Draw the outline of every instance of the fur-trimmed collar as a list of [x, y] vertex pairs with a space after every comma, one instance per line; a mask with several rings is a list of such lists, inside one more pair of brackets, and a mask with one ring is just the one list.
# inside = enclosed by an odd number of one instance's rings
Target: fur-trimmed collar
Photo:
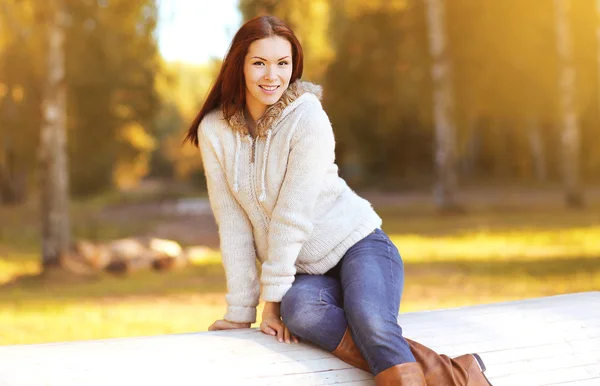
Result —
[[[268, 129], [274, 125], [281, 117], [286, 107], [287, 107], [304, 93], [311, 93], [317, 96], [320, 100], [322, 96], [322, 87], [318, 85], [305, 81], [297, 80], [288, 87], [276, 103], [268, 107], [263, 116], [256, 122], [256, 137], [265, 136]], [[248, 135], [249, 131], [242, 110], [238, 110], [227, 120], [230, 126], [236, 131], [243, 135]]]

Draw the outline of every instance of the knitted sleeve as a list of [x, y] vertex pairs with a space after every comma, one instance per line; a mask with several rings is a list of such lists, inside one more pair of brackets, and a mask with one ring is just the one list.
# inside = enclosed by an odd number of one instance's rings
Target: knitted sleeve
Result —
[[226, 301], [228, 305], [224, 319], [233, 322], [247, 322], [254, 323], [256, 319], [256, 308], [259, 302], [260, 289], [258, 279], [253, 233], [248, 216], [234, 197], [227, 183], [224, 171], [217, 155], [217, 148], [211, 141], [209, 136], [205, 135], [201, 123], [199, 131], [199, 143], [207, 184], [210, 204], [219, 229], [220, 245], [223, 264], [226, 276], [227, 288]]
[[290, 150], [285, 177], [271, 218], [268, 242], [268, 256], [262, 267], [261, 281], [263, 288], [263, 297], [264, 301], [280, 302], [287, 291], [291, 288], [296, 271], [295, 263], [303, 245], [313, 231], [313, 211], [322, 187], [327, 170], [334, 162], [335, 141], [332, 128], [328, 117], [320, 105], [312, 105], [299, 120], [291, 141]]

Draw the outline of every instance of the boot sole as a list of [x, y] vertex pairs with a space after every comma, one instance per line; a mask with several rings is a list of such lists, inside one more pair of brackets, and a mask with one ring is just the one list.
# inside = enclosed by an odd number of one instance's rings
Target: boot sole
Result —
[[492, 386], [491, 382], [489, 380], [485, 375], [486, 367], [481, 357], [476, 353], [472, 353], [473, 357], [475, 358], [478, 365], [480, 369], [483, 376], [489, 385], [490, 386]]

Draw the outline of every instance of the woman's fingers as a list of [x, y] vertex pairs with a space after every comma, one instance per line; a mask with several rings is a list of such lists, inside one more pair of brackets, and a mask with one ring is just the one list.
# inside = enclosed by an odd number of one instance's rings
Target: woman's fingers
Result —
[[279, 323], [277, 327], [277, 338], [279, 342], [283, 342], [284, 340], [284, 332], [285, 328], [282, 323]]
[[[290, 330], [280, 321], [275, 322], [273, 321], [263, 321], [260, 326], [262, 332], [268, 335], [275, 336], [279, 342], [292, 343], [299, 343], [298, 338], [292, 334]], [[209, 326], [208, 331], [217, 331], [227, 329], [237, 328], [237, 326], [232, 323], [222, 320], [218, 320]]]
[[284, 338], [286, 343], [299, 343], [299, 339], [285, 326], [284, 327]]
[[260, 328], [263, 333], [270, 335], [275, 336], [279, 342], [292, 343], [298, 343], [299, 341], [297, 337], [293, 335], [289, 329], [279, 320], [278, 321], [270, 320], [266, 320], [261, 323]]
[[210, 325], [208, 329], [210, 331], [217, 331], [222, 329], [221, 322], [221, 320], [216, 320], [218, 321], [212, 322], [214, 323]]
[[283, 342], [284, 332], [284, 328], [283, 323], [280, 320], [276, 321], [272, 321], [269, 323], [267, 323], [268, 327], [269, 327], [277, 333], [272, 335], [276, 335], [277, 339], [279, 342]]
[[[298, 343], [299, 341], [297, 337], [293, 335], [289, 329], [280, 321], [263, 321], [260, 325], [260, 330], [264, 333], [268, 335], [275, 336], [279, 342], [292, 343]], [[239, 328], [236, 324], [222, 320], [217, 320], [208, 327], [208, 331], [217, 331], [226, 329]]]
[[267, 325], [263, 323], [260, 326], [261, 331], [266, 334], [269, 335], [273, 335], [275, 334], [274, 330], [273, 330]]
[[268, 335], [274, 336], [277, 334], [276, 330], [271, 327], [270, 326], [267, 322], [262, 322], [260, 326], [262, 332]]
[[250, 327], [250, 323], [240, 323], [232, 322], [222, 319], [218, 320], [217, 319], [214, 323], [209, 326], [208, 331], [230, 330], [233, 329], [249, 328]]

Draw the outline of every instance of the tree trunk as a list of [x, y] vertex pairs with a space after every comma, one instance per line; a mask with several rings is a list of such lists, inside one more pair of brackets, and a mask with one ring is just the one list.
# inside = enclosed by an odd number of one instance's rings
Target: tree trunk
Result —
[[533, 167], [535, 176], [538, 182], [543, 182], [547, 181], [547, 167], [545, 149], [540, 124], [537, 118], [533, 115], [529, 117], [528, 124], [528, 138], [533, 161]]
[[436, 143], [435, 148], [436, 185], [434, 191], [434, 200], [439, 211], [446, 212], [462, 211], [455, 199], [457, 179], [456, 148], [456, 136], [453, 118], [453, 96], [451, 73], [451, 67], [446, 38], [444, 0], [426, 0], [430, 54], [433, 60], [431, 71], [433, 86], [433, 105]]
[[559, 87], [560, 111], [562, 124], [561, 141], [562, 158], [561, 162], [563, 166], [562, 171], [566, 202], [569, 207], [581, 207], [583, 202], [580, 179], [579, 161], [580, 155], [580, 133], [575, 105], [576, 70], [573, 62], [570, 25], [568, 19], [570, 0], [555, 0], [555, 8], [557, 40], [557, 50], [559, 58]]
[[48, 53], [47, 82], [45, 90], [43, 105], [43, 121], [41, 131], [40, 156], [41, 169], [42, 263], [44, 269], [60, 266], [60, 257], [68, 250], [70, 243], [70, 234], [68, 178], [66, 146], [66, 108], [64, 35], [64, 0], [55, 0], [53, 12], [49, 25], [48, 38]]

